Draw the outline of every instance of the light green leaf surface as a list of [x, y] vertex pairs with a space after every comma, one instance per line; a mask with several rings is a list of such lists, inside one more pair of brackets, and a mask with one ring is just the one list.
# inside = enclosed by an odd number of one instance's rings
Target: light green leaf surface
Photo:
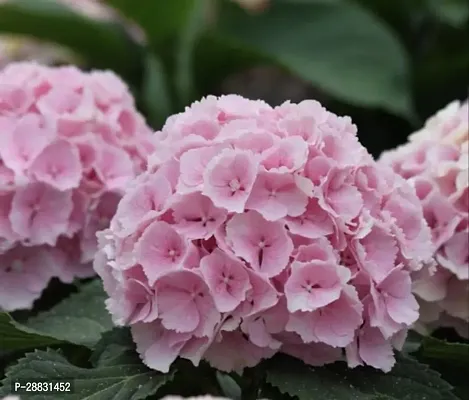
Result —
[[14, 321], [8, 313], [0, 313], [0, 351], [8, 351], [28, 349], [39, 347], [48, 346], [59, 343], [60, 341], [41, 332], [38, 332]]
[[25, 324], [29, 328], [50, 336], [58, 340], [70, 342], [70, 343], [92, 347], [100, 340], [102, 333], [112, 329], [113, 325], [111, 318], [105, 307], [105, 300], [107, 297], [103, 289], [101, 281], [95, 280], [91, 282], [81, 286], [80, 291], [71, 295], [50, 310], [39, 314], [35, 317], [29, 319]]
[[74, 51], [85, 59], [89, 65], [98, 68], [110, 68], [125, 77], [130, 77], [138, 70], [140, 50], [121, 26], [116, 23], [95, 20], [79, 14], [57, 1], [51, 0], [10, 0], [0, 3], [0, 33], [25, 35], [62, 45]]
[[273, 0], [266, 12], [250, 15], [229, 1], [224, 2], [217, 29], [230, 41], [267, 57], [313, 84], [327, 93], [343, 101], [361, 106], [382, 108], [397, 114], [408, 116], [412, 114], [410, 87], [408, 80], [409, 61], [405, 51], [393, 33], [378, 19], [361, 7], [351, 2]]

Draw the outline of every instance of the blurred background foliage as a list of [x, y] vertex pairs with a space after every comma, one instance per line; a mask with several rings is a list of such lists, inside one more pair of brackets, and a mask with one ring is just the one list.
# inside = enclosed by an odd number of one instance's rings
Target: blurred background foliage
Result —
[[374, 155], [402, 143], [410, 132], [420, 126], [426, 118], [455, 98], [467, 98], [469, 78], [469, 2], [463, 0], [141, 0], [0, 0], [0, 34], [5, 35], [0, 45], [0, 64], [22, 59], [33, 59], [52, 64], [75, 63], [84, 68], [104, 68], [113, 70], [126, 80], [133, 91], [141, 110], [156, 130], [169, 115], [182, 110], [193, 101], [207, 94], [237, 93], [252, 98], [262, 98], [274, 106], [288, 99], [295, 101], [315, 97], [336, 113], [350, 115], [358, 126], [361, 141]]

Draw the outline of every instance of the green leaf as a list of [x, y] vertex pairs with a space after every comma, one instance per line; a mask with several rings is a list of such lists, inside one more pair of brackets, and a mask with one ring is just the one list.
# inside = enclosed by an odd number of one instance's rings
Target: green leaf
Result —
[[195, 1], [187, 22], [180, 32], [176, 54], [176, 63], [175, 83], [178, 96], [178, 100], [181, 106], [184, 106], [191, 103], [196, 95], [194, 69], [194, 65], [195, 49], [201, 34], [204, 30], [208, 8], [211, 4], [209, 1], [203, 0]]
[[73, 50], [86, 59], [89, 64], [98, 68], [110, 68], [125, 77], [129, 77], [138, 72], [139, 64], [139, 47], [130, 38], [122, 26], [112, 22], [97, 21], [79, 14], [57, 1], [51, 0], [11, 0], [0, 3], [0, 32], [7, 33], [25, 35], [62, 45]]
[[194, 51], [194, 70], [197, 93], [199, 97], [208, 93], [218, 93], [220, 84], [229, 76], [250, 68], [259, 64], [271, 62], [267, 58], [260, 54], [253, 51], [245, 46], [240, 46], [239, 43], [233, 43], [221, 37], [215, 31], [211, 31], [205, 33], [196, 44]]
[[107, 3], [115, 8], [128, 18], [132, 20], [140, 26], [146, 34], [147, 38], [151, 45], [158, 47], [169, 38], [176, 34], [186, 22], [195, 2], [200, 0], [173, 0], [169, 1], [151, 0], [108, 0]]
[[21, 393], [21, 399], [32, 400], [135, 400], [145, 399], [155, 393], [159, 388], [172, 379], [172, 374], [161, 374], [149, 369], [143, 365], [134, 353], [118, 353], [119, 360], [111, 365], [98, 366], [94, 368], [83, 368], [73, 365], [59, 353], [50, 349], [46, 351], [37, 350], [33, 353], [29, 353], [16, 364], [7, 370], [6, 377], [2, 382], [3, 387], [0, 391], [0, 395], [5, 395], [11, 392], [12, 383], [16, 380], [31, 380], [36, 379], [49, 380], [72, 380], [73, 393], [67, 394], [62, 393], [45, 395], [30, 393]]
[[226, 397], [233, 400], [241, 400], [242, 391], [240, 387], [234, 379], [230, 375], [222, 373], [217, 370], [216, 375], [217, 381]]
[[456, 364], [469, 366], [469, 344], [465, 343], [451, 343], [432, 337], [425, 337], [422, 342], [419, 353], [425, 357], [430, 358], [448, 361]]
[[12, 319], [10, 315], [6, 313], [0, 313], [0, 348], [2, 351], [7, 350], [16, 350], [29, 349], [37, 347], [49, 346], [61, 342], [55, 338], [36, 331], [18, 323]]
[[467, 24], [469, 17], [469, 3], [465, 0], [428, 0], [427, 2], [430, 10], [439, 20], [447, 24], [456, 28], [460, 28]]
[[454, 386], [454, 392], [462, 399], [466, 399], [469, 392], [469, 384], [467, 378], [469, 375], [469, 344], [465, 343], [451, 343], [431, 337], [425, 337], [422, 342], [421, 346], [416, 354], [417, 358], [430, 366], [441, 374], [443, 378], [447, 380], [450, 384]]
[[229, 40], [269, 58], [308, 81], [325, 92], [343, 101], [360, 106], [382, 108], [397, 114], [408, 117], [412, 114], [411, 97], [408, 75], [409, 64], [407, 55], [398, 40], [388, 28], [370, 13], [359, 6], [350, 2], [301, 1], [273, 0], [267, 11], [256, 15], [250, 15], [228, 1], [224, 2], [218, 25], [219, 31]]
[[71, 295], [50, 310], [29, 319], [25, 324], [26, 327], [59, 340], [85, 346], [92, 347], [100, 340], [102, 333], [112, 329], [113, 323], [104, 303], [107, 297], [99, 280], [95, 280], [80, 287], [80, 291]]
[[452, 392], [452, 387], [440, 377], [438, 373], [410, 358], [399, 356], [399, 361], [390, 373], [386, 374], [377, 371], [371, 368], [363, 368], [349, 369], [343, 362], [328, 366], [313, 368], [296, 359], [281, 356], [273, 358], [267, 365], [267, 383], [292, 396], [296, 396], [301, 400], [430, 400], [452, 400], [457, 399]]
[[144, 69], [143, 86], [141, 90], [141, 97], [143, 102], [142, 107], [143, 107], [149, 123], [155, 128], [159, 129], [166, 119], [172, 112], [172, 103], [170, 89], [168, 83], [168, 79], [161, 61], [157, 56], [158, 55], [148, 52], [146, 59]]
[[267, 382], [276, 387], [283, 393], [298, 397], [301, 400], [370, 400], [374, 398], [360, 391], [347, 382], [346, 378], [342, 376], [328, 367], [312, 368], [307, 366], [299, 360], [285, 357], [276, 357], [270, 364], [267, 370]]
[[132, 339], [130, 331], [128, 328], [115, 328], [103, 334], [101, 340], [96, 345], [90, 360], [95, 367], [102, 366], [108, 366], [119, 363], [119, 358], [123, 357], [128, 357], [130, 351], [132, 353], [136, 356], [135, 349], [135, 345]]
[[95, 280], [81, 286], [79, 292], [71, 295], [49, 310], [30, 318], [25, 322], [21, 324], [15, 321], [6, 313], [0, 313], [0, 339], [1, 349], [16, 350], [49, 346], [63, 342], [92, 347], [100, 340], [102, 333], [112, 329], [113, 323], [104, 303], [106, 295], [99, 280]]

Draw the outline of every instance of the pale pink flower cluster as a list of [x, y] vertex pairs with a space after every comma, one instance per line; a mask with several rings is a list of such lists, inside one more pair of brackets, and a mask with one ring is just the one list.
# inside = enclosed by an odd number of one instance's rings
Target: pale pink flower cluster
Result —
[[432, 254], [430, 231], [423, 218], [421, 206], [411, 186], [389, 168], [378, 166], [357, 139], [356, 128], [348, 117], [339, 117], [312, 100], [272, 108], [262, 101], [253, 101], [234, 95], [217, 98], [212, 96], [195, 103], [183, 113], [170, 117], [160, 133], [158, 150], [149, 159], [149, 167], [122, 199], [109, 229], [99, 233], [100, 249], [95, 264], [109, 295], [107, 306], [117, 325], [129, 325], [143, 361], [150, 367], [165, 372], [178, 356], [197, 364], [202, 358], [218, 369], [229, 371], [253, 366], [278, 352], [287, 353], [312, 365], [320, 365], [340, 359], [345, 351], [350, 366], [366, 364], [389, 371], [394, 362], [393, 346], [400, 346], [407, 330], [418, 318], [418, 305], [411, 291], [410, 271], [419, 270]]
[[420, 272], [414, 278], [414, 292], [418, 295], [421, 306], [421, 315], [419, 323], [416, 328], [428, 332], [440, 326], [453, 326], [462, 336], [469, 337], [469, 216], [469, 109], [468, 102], [454, 101], [428, 120], [422, 130], [411, 135], [408, 143], [392, 151], [387, 152], [382, 155], [380, 162], [392, 166], [394, 170], [412, 183], [423, 206], [425, 218], [432, 231], [432, 238], [436, 250], [435, 257], [437, 267]]
[[140, 114], [136, 111], [132, 97], [124, 83], [113, 72], [99, 71], [85, 73], [73, 67], [48, 68], [34, 63], [16, 63], [8, 66], [0, 72], [0, 309], [9, 311], [31, 307], [52, 278], [56, 277], [65, 282], [92, 274], [92, 261], [97, 249], [96, 232], [108, 226], [127, 183], [146, 167], [145, 162], [147, 155], [154, 150], [151, 131]]

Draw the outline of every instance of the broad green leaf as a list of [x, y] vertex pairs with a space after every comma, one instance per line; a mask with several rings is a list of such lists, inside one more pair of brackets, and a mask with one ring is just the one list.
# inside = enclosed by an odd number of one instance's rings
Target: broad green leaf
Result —
[[159, 57], [155, 54], [149, 52], [146, 57], [144, 69], [143, 84], [141, 91], [141, 97], [143, 102], [142, 107], [143, 107], [149, 123], [155, 128], [159, 129], [168, 116], [172, 114], [172, 102], [167, 74], [165, 72], [164, 67]]
[[53, 380], [73, 380], [73, 393], [67, 394], [61, 393], [44, 395], [32, 393], [21, 393], [21, 400], [137, 400], [144, 399], [156, 393], [159, 388], [172, 379], [172, 374], [160, 374], [144, 366], [135, 354], [130, 352], [126, 354], [119, 353], [119, 362], [94, 368], [81, 368], [71, 364], [66, 358], [56, 351], [50, 349], [46, 351], [37, 350], [28, 354], [7, 370], [6, 377], [2, 382], [2, 389], [0, 389], [0, 395], [5, 395], [11, 392], [12, 383], [16, 380], [48, 379]]
[[242, 46], [219, 36], [217, 32], [209, 31], [204, 34], [196, 44], [194, 51], [195, 82], [199, 97], [208, 93], [214, 93], [218, 92], [220, 83], [229, 76], [257, 65], [270, 62], [267, 57], [253, 51], [246, 46]]
[[200, 0], [195, 2], [189, 15], [187, 22], [181, 30], [178, 39], [176, 51], [176, 63], [175, 84], [178, 96], [179, 105], [184, 106], [191, 103], [196, 95], [194, 65], [195, 49], [201, 34], [204, 31], [208, 9], [211, 3], [205, 0]]
[[422, 342], [419, 353], [425, 357], [430, 358], [448, 361], [456, 364], [469, 366], [469, 344], [465, 343], [458, 343], [448, 342], [432, 337], [425, 337]]
[[169, 1], [151, 0], [108, 0], [107, 3], [115, 8], [128, 18], [132, 20], [142, 28], [151, 44], [158, 47], [166, 40], [176, 34], [186, 22], [195, 2], [200, 0], [173, 0]]
[[363, 368], [349, 369], [343, 362], [328, 366], [312, 368], [300, 361], [292, 358], [282, 356], [276, 357], [267, 364], [267, 382], [281, 391], [297, 397], [301, 400], [427, 400], [454, 400], [458, 398], [452, 393], [452, 387], [440, 377], [438, 373], [412, 359], [405, 357], [399, 357], [399, 361], [390, 373], [385, 374], [370, 368]]
[[38, 347], [48, 346], [59, 343], [60, 340], [42, 333], [18, 323], [12, 319], [10, 315], [6, 313], [0, 313], [0, 351], [7, 351], [27, 349]]
[[385, 374], [369, 368], [356, 368], [351, 375], [351, 379], [354, 385], [364, 392], [369, 393], [378, 393], [383, 396], [387, 396], [393, 399], [418, 400], [456, 400], [457, 398], [452, 391], [452, 387], [449, 383], [442, 379], [439, 373], [431, 369], [427, 366], [408, 356], [400, 355], [396, 355], [397, 360], [396, 364], [390, 373]]
[[110, 68], [125, 77], [133, 76], [139, 69], [139, 48], [130, 38], [122, 27], [116, 23], [110, 22], [98, 21], [79, 14], [57, 1], [51, 0], [10, 0], [0, 3], [0, 32], [4, 33], [25, 35], [62, 45], [73, 50], [85, 59], [91, 66], [99, 68]]
[[102, 333], [112, 329], [113, 325], [111, 318], [105, 307], [104, 301], [107, 297], [102, 287], [102, 283], [97, 279], [80, 287], [80, 291], [71, 295], [50, 310], [31, 318], [25, 323], [26, 327], [59, 340], [85, 346], [92, 347], [100, 340]]
[[373, 396], [367, 394], [362, 392], [349, 383], [345, 377], [327, 367], [313, 368], [307, 366], [299, 360], [288, 357], [275, 357], [267, 368], [267, 382], [276, 387], [283, 393], [293, 396], [297, 396], [300, 400], [372, 400]]
[[451, 343], [431, 337], [425, 337], [422, 342], [421, 346], [415, 356], [423, 362], [429, 365], [441, 374], [443, 378], [447, 380], [450, 384], [454, 386], [454, 392], [462, 399], [466, 400], [469, 389], [469, 383], [467, 378], [469, 375], [469, 344], [465, 343]]
[[465, 0], [427, 0], [427, 2], [431, 12], [441, 21], [450, 25], [457, 28], [463, 27], [464, 25], [468, 23], [469, 17], [469, 3]]
[[361, 106], [381, 108], [407, 117], [412, 114], [411, 97], [408, 75], [409, 64], [407, 55], [398, 40], [388, 28], [370, 13], [352, 2], [297, 1], [273, 0], [267, 11], [254, 15], [250, 15], [229, 1], [224, 2], [218, 25], [219, 32], [231, 42], [247, 48], [271, 59], [331, 95], [343, 101]]

